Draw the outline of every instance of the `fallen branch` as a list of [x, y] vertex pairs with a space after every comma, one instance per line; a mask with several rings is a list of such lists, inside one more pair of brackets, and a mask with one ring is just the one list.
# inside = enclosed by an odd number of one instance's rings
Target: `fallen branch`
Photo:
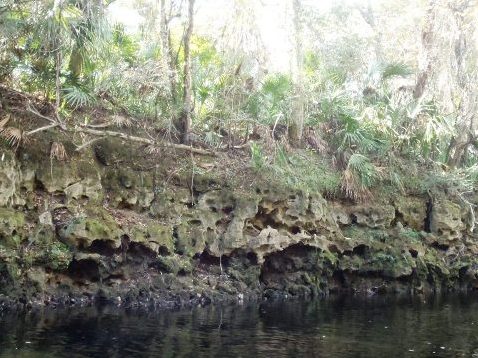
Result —
[[30, 106], [28, 106], [27, 109], [27, 111], [55, 125], [55, 126], [59, 126], [61, 129], [66, 130], [65, 124], [60, 122], [59, 120], [56, 120], [41, 114], [35, 109]]
[[[102, 137], [108, 136], [111, 137], [115, 137], [131, 141], [150, 145], [170, 148], [187, 151], [193, 153], [204, 155], [215, 155], [213, 152], [206, 150], [182, 144], [178, 144], [166, 142], [157, 142], [153, 140], [142, 137], [134, 136], [125, 133], [107, 130], [99, 130], [90, 128], [91, 125], [81, 126], [77, 126], [72, 129], [68, 128], [61, 122], [49, 117], [43, 115], [33, 108], [28, 106], [27, 111], [49, 122], [51, 124], [37, 128], [26, 133], [27, 136], [46, 130], [53, 128], [58, 127], [65, 131], [74, 132], [79, 132]], [[97, 140], [93, 140], [86, 143], [76, 149], [77, 152], [86, 147]]]
[[48, 130], [52, 128], [54, 128], [59, 126], [60, 125], [56, 123], [52, 123], [52, 124], [46, 126], [40, 127], [25, 133], [26, 136], [29, 136], [42, 131]]
[[80, 146], [79, 146], [74, 150], [77, 152], [78, 152], [89, 146], [98, 141], [104, 138], [105, 137], [97, 137], [85, 143]]
[[115, 137], [131, 141], [137, 142], [154, 146], [159, 146], [188, 151], [192, 153], [195, 153], [203, 155], [214, 155], [214, 153], [206, 150], [189, 146], [183, 144], [179, 144], [164, 142], [160, 142], [158, 143], [152, 140], [142, 137], [133, 136], [125, 133], [107, 130], [99, 130], [83, 127], [76, 127], [74, 131], [85, 133], [97, 136], [104, 136]]

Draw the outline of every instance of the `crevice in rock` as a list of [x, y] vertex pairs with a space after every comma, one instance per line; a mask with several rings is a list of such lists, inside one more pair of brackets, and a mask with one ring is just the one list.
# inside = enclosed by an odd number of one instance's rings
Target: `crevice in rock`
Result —
[[404, 217], [402, 213], [396, 208], [395, 209], [395, 215], [393, 220], [391, 221], [390, 226], [393, 227], [394, 227], [399, 223], [403, 226], [405, 226], [404, 221]]
[[433, 213], [433, 201], [431, 197], [427, 202], [426, 205], [426, 216], [424, 222], [424, 231], [431, 234], [432, 211]]

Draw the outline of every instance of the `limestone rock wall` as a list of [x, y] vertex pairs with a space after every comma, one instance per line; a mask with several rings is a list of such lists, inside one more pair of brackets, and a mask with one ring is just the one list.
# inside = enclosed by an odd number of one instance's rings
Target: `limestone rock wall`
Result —
[[47, 295], [127, 297], [133, 300], [146, 292], [158, 292], [159, 297], [168, 297], [173, 292], [196, 292], [200, 295], [234, 295], [243, 292], [270, 295], [279, 292], [295, 295], [323, 294], [344, 289], [367, 292], [404, 289], [422, 290], [458, 287], [470, 289], [478, 287], [478, 240], [475, 232], [471, 232], [467, 208], [455, 198], [399, 197], [390, 202], [355, 203], [325, 200], [321, 195], [259, 187], [246, 192], [222, 185], [207, 177], [196, 176], [196, 186], [191, 187], [188, 179], [159, 169], [157, 164], [146, 168], [123, 162], [108, 149], [116, 144], [108, 143], [66, 162], [38, 161], [29, 153], [13, 153], [7, 150], [0, 151], [0, 236], [0, 293], [38, 298]]

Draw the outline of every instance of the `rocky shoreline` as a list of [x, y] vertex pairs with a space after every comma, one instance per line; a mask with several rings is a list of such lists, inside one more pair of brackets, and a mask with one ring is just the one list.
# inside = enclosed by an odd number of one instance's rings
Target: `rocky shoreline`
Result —
[[222, 157], [207, 161], [197, 158], [192, 170], [179, 168], [178, 158], [166, 153], [160, 163], [144, 160], [144, 148], [127, 146], [120, 140], [103, 140], [84, 153], [76, 154], [71, 149], [68, 161], [54, 161], [48, 155], [50, 143], [48, 139], [29, 150], [19, 149], [16, 153], [2, 148], [0, 167], [0, 307], [21, 307], [71, 305], [88, 305], [101, 301], [124, 306], [153, 306], [169, 308], [218, 302], [283, 297], [320, 297], [343, 292], [365, 295], [385, 293], [428, 293], [452, 290], [468, 291], [478, 288], [478, 236], [474, 231], [473, 214], [474, 206], [447, 192], [424, 193], [394, 193], [358, 203], [340, 199], [325, 199], [322, 195], [288, 190], [252, 180], [239, 186], [229, 178], [211, 174], [210, 166], [220, 169]]

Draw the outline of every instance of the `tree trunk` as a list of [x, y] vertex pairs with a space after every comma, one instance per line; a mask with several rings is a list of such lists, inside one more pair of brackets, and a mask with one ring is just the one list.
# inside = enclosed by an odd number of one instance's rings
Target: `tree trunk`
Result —
[[430, 0], [424, 26], [422, 32], [422, 51], [420, 63], [420, 69], [414, 89], [413, 93], [413, 97], [417, 99], [421, 98], [424, 94], [427, 86], [430, 74], [433, 70], [436, 54], [434, 54], [434, 24], [436, 20], [435, 9], [437, 5], [435, 0]]
[[189, 143], [190, 131], [192, 120], [192, 88], [191, 65], [190, 44], [193, 31], [194, 19], [194, 6], [195, 0], [189, 0], [188, 13], [188, 23], [184, 38], [184, 77], [183, 100], [183, 108], [177, 128], [180, 135], [181, 142], [186, 144]]
[[293, 0], [293, 19], [295, 47], [295, 57], [293, 61], [292, 72], [294, 91], [294, 97], [292, 105], [292, 110], [289, 128], [289, 139], [293, 145], [299, 145], [302, 138], [304, 121], [304, 92], [303, 85], [304, 81], [303, 76], [303, 53], [302, 32], [300, 18], [301, 7], [300, 0]]
[[164, 69], [168, 72], [169, 82], [169, 88], [173, 102], [176, 102], [176, 70], [175, 66], [174, 55], [172, 52], [169, 39], [170, 37], [169, 20], [167, 16], [166, 5], [166, 0], [160, 0], [160, 35], [162, 51], [162, 65]]

